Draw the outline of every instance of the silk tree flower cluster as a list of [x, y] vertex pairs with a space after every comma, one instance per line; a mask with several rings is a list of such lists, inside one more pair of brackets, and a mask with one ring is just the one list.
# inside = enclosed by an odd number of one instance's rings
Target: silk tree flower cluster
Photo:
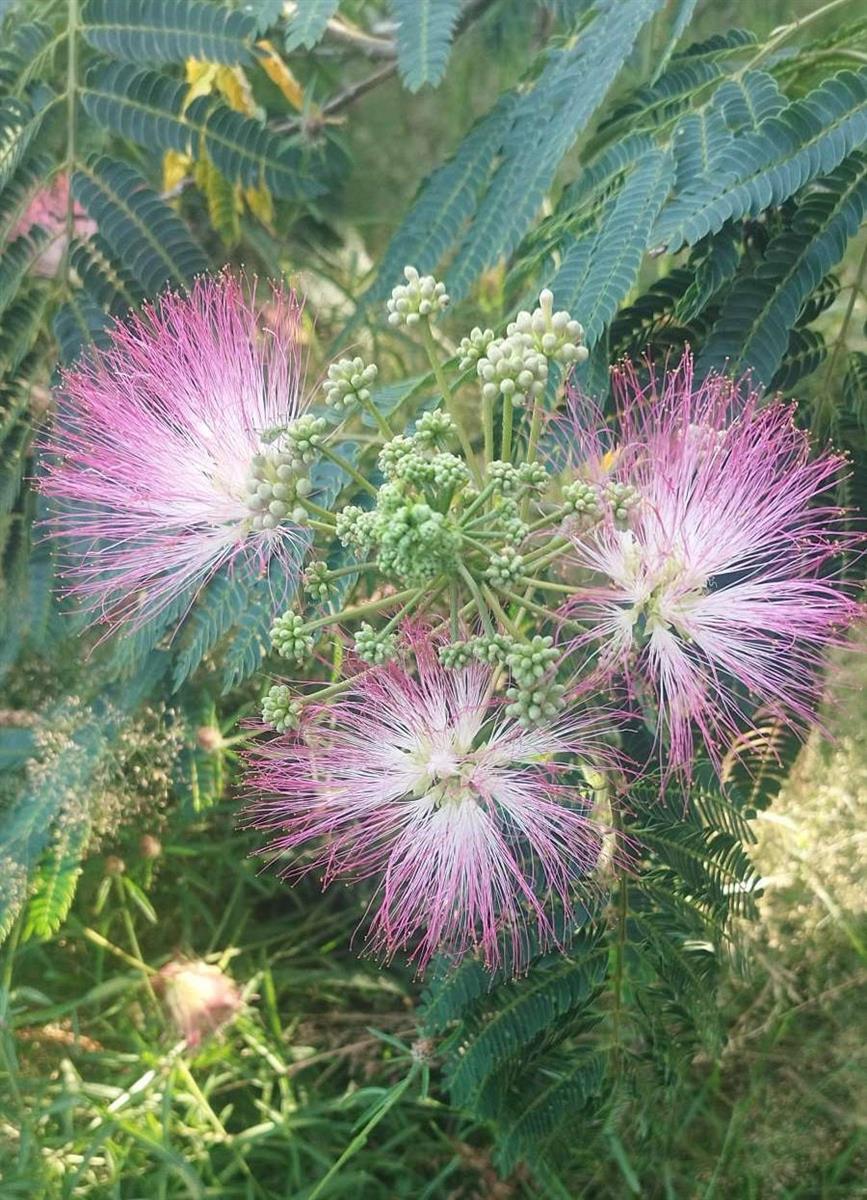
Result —
[[321, 386], [300, 399], [297, 301], [277, 290], [265, 330], [239, 283], [223, 275], [115, 330], [111, 348], [65, 378], [45, 489], [60, 500], [58, 531], [79, 536], [73, 586], [111, 621], [140, 619], [242, 557], [267, 570], [271, 556], [289, 556], [299, 575], [294, 603], [275, 618], [271, 642], [286, 671], [263, 698], [264, 727], [249, 758], [250, 823], [272, 834], [269, 852], [282, 873], [369, 881], [371, 946], [388, 956], [404, 950], [422, 968], [436, 952], [479, 955], [488, 966], [520, 970], [534, 951], [568, 941], [574, 904], [630, 855], [618, 818], [635, 775], [659, 769], [631, 754], [630, 721], [642, 722], [655, 736], [663, 778], [675, 773], [686, 788], [697, 756], [715, 763], [761, 705], [800, 725], [811, 720], [820, 687], [823, 653], [859, 611], [837, 573], [852, 539], [832, 498], [843, 464], [832, 452], [814, 454], [790, 407], [714, 375], [698, 382], [688, 355], [673, 369], [619, 367], [613, 374], [614, 410], [606, 420], [583, 400], [571, 374], [587, 357], [581, 324], [544, 290], [535, 309], [517, 313], [501, 334], [476, 327], [454, 347], [436, 326], [449, 304], [444, 284], [409, 267], [388, 304], [388, 321], [419, 341], [430, 372], [394, 409], [377, 402], [378, 367], [359, 354], [332, 363]]

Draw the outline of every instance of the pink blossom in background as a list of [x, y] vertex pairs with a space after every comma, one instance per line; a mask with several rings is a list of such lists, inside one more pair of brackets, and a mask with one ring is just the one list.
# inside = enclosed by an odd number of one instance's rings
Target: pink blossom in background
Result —
[[[686, 767], [693, 757], [695, 728], [715, 763], [745, 721], [734, 684], [746, 688], [754, 705], [758, 701], [803, 723], [812, 719], [819, 696], [823, 651], [860, 612], [830, 568], [831, 561], [855, 540], [844, 533], [843, 514], [830, 497], [844, 464], [840, 456], [827, 452], [812, 457], [808, 435], [795, 426], [792, 406], [778, 402], [760, 404], [758, 395], [715, 375], [697, 384], [690, 355], [665, 375], [659, 390], [641, 385], [634, 368], [626, 365], [613, 374], [622, 444], [616, 457], [616, 478], [635, 486], [640, 497], [625, 529], [609, 516], [589, 531], [572, 531], [573, 566], [578, 568], [576, 590], [564, 611], [589, 625], [575, 648], [599, 642], [604, 671], [624, 674], [634, 694], [649, 695], [675, 767]], [[580, 398], [574, 397], [573, 420], [581, 421]]]
[[529, 730], [505, 716], [500, 702], [491, 698], [491, 668], [475, 665], [454, 672], [439, 665], [435, 643], [422, 630], [407, 633], [415, 675], [394, 664], [361, 674], [349, 690], [297, 733], [260, 744], [251, 756], [247, 782], [257, 798], [248, 812], [248, 824], [276, 835], [266, 851], [290, 879], [312, 870], [322, 871], [324, 886], [339, 880], [377, 879], [369, 936], [370, 947], [388, 957], [406, 948], [422, 970], [437, 950], [454, 957], [477, 951], [488, 967], [521, 971], [531, 950], [562, 943], [554, 908], [571, 905], [598, 863], [604, 830], [588, 815], [587, 787], [579, 767], [605, 759], [604, 736], [611, 726], [603, 711], [558, 720]]
[[218, 967], [201, 960], [178, 960], [167, 962], [153, 978], [155, 988], [162, 996], [172, 1022], [190, 1048], [195, 1048], [206, 1038], [216, 1033], [236, 1016], [244, 1005], [237, 984]]
[[264, 572], [275, 557], [292, 573], [306, 548], [306, 535], [286, 518], [258, 514], [250, 494], [258, 476], [279, 470], [268, 432], [293, 420], [301, 409], [300, 305], [294, 293], [275, 288], [264, 320], [240, 279], [224, 274], [199, 279], [188, 295], [165, 294], [157, 304], [111, 327], [109, 347], [94, 351], [64, 374], [59, 392], [57, 419], [43, 446], [47, 464], [42, 489], [57, 501], [52, 531], [69, 539], [67, 575], [71, 591], [112, 628], [126, 619], [139, 626], [177, 601], [185, 604], [219, 568], [249, 567]]
[[[12, 231], [12, 237], [27, 235], [36, 225], [49, 235], [50, 240], [31, 268], [35, 274], [52, 278], [56, 275], [67, 247], [67, 214], [69, 199], [69, 180], [65, 173], [57, 174], [50, 184], [36, 192], [26, 210]], [[74, 235], [83, 240], [93, 236], [97, 231], [97, 224], [88, 217], [84, 209], [76, 201], [73, 206]]]

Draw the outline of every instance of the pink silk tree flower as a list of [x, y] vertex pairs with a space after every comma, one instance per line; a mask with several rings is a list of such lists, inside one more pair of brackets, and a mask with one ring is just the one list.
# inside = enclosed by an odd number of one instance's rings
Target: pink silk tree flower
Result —
[[491, 668], [477, 664], [454, 672], [439, 665], [434, 641], [422, 630], [407, 633], [415, 674], [393, 663], [358, 675], [349, 690], [295, 733], [262, 744], [251, 754], [247, 782], [259, 797], [247, 812], [248, 824], [277, 834], [266, 850], [289, 879], [321, 869], [325, 886], [337, 879], [378, 879], [368, 940], [372, 949], [389, 957], [404, 948], [421, 971], [438, 950], [454, 958], [477, 952], [488, 967], [520, 972], [532, 952], [564, 942], [562, 913], [588, 885], [600, 858], [604, 829], [590, 816], [590, 788], [580, 768], [605, 760], [604, 735], [610, 724], [599, 710], [528, 730], [504, 715], [502, 703], [492, 696]]
[[[306, 548], [307, 536], [292, 520], [293, 468], [273, 437], [301, 411], [300, 306], [295, 294], [276, 287], [264, 318], [241, 281], [225, 273], [199, 279], [187, 295], [166, 293], [156, 305], [112, 326], [108, 348], [94, 351], [63, 375], [55, 424], [44, 445], [47, 465], [42, 487], [57, 502], [52, 531], [71, 540], [68, 551], [70, 591], [112, 628], [129, 619], [135, 628], [177, 605], [189, 607], [197, 591], [221, 568], [254, 570], [264, 574], [276, 558], [292, 576]], [[281, 591], [274, 606], [286, 601]]]
[[[56, 276], [68, 244], [67, 212], [69, 201], [69, 181], [66, 173], [59, 173], [50, 184], [36, 191], [27, 208], [12, 231], [12, 237], [27, 235], [36, 225], [49, 235], [50, 240], [31, 268], [35, 274], [48, 277]], [[87, 240], [97, 232], [97, 226], [78, 203], [73, 202], [73, 225], [74, 237]]]
[[[696, 729], [715, 764], [759, 702], [799, 724], [812, 721], [819, 696], [823, 652], [860, 611], [832, 570], [834, 559], [855, 543], [830, 495], [844, 465], [842, 457], [827, 452], [811, 457], [809, 436], [795, 425], [793, 406], [779, 402], [761, 404], [758, 394], [715, 375], [696, 383], [689, 354], [656, 385], [643, 386], [629, 364], [613, 373], [621, 444], [609, 458], [612, 482], [631, 492], [629, 513], [608, 507], [594, 526], [571, 529], [576, 588], [563, 611], [589, 626], [574, 647], [599, 646], [602, 670], [624, 676], [633, 695], [643, 697], [658, 714], [658, 734], [674, 768], [687, 770], [694, 754]], [[580, 398], [574, 397], [573, 420], [580, 421]]]

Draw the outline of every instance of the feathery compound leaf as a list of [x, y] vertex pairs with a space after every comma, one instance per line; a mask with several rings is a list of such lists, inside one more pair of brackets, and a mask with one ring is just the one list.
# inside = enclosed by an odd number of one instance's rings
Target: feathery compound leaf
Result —
[[18, 169], [0, 195], [0, 248], [12, 237], [13, 231], [29, 205], [36, 191], [48, 181], [52, 174], [52, 160], [45, 155], [32, 155]]
[[229, 10], [221, 5], [200, 0], [88, 0], [82, 15], [81, 34], [92, 46], [112, 56], [134, 62], [182, 62], [188, 58], [234, 65], [247, 64], [251, 59], [251, 45], [256, 26], [253, 14]]
[[292, 17], [286, 34], [285, 45], [287, 51], [292, 51], [300, 47], [311, 48], [322, 38], [328, 23], [338, 9], [340, 0], [297, 0], [295, 11]]
[[0, 51], [0, 88], [11, 93], [19, 93], [34, 76], [45, 68], [60, 39], [53, 37], [51, 27], [41, 22], [17, 23], [11, 30], [12, 35], [9, 44]]
[[28, 99], [7, 98], [0, 105], [0, 189], [3, 189], [21, 162], [28, 147], [37, 133], [46, 113], [48, 105], [36, 110]]
[[533, 89], [520, 99], [504, 147], [504, 156], [461, 247], [447, 279], [448, 291], [457, 298], [465, 294], [477, 276], [503, 256], [509, 255], [529, 228], [552, 182], [560, 162], [598, 107], [631, 51], [640, 30], [661, 6], [662, 0], [624, 0], [601, 11], [572, 49], [553, 52]]
[[582, 935], [571, 953], [550, 955], [536, 964], [526, 976], [499, 985], [480, 1004], [480, 1008], [462, 1026], [454, 1041], [455, 1049], [446, 1066], [446, 1075], [452, 1100], [459, 1105], [469, 1104], [492, 1073], [510, 1060], [520, 1058], [533, 1040], [572, 1011], [584, 1005], [602, 981], [606, 970], [607, 948], [591, 943]]
[[101, 235], [119, 261], [140, 284], [145, 294], [152, 296], [169, 284], [184, 285], [196, 274], [207, 270], [207, 259], [192, 238], [185, 224], [132, 167], [104, 157], [75, 171], [72, 183], [73, 194], [99, 226]]
[[300, 153], [281, 138], [269, 132], [261, 123], [230, 109], [215, 96], [200, 96], [185, 109], [187, 87], [161, 74], [126, 63], [113, 63], [90, 72], [81, 96], [86, 112], [102, 125], [152, 150], [175, 150], [197, 159], [205, 153], [226, 178], [251, 188], [263, 184], [276, 196], [293, 198], [315, 194], [319, 187], [303, 175]]
[[713, 106], [720, 110], [729, 128], [733, 131], [755, 129], [767, 118], [778, 114], [786, 107], [787, 101], [773, 77], [762, 71], [750, 71], [740, 78], [727, 80], [719, 86], [713, 97]]
[[40, 255], [48, 242], [48, 235], [38, 228], [34, 228], [28, 235], [16, 238], [14, 242], [4, 248], [0, 268], [0, 317], [14, 300], [23, 281], [28, 272]]
[[793, 101], [777, 115], [766, 118], [757, 129], [733, 137], [728, 147], [715, 159], [711, 170], [673, 199], [662, 214], [654, 237], [672, 252], [717, 230], [728, 220], [756, 214], [782, 202], [816, 176], [831, 171], [867, 138], [867, 70], [841, 72], [801, 99]]
[[508, 94], [471, 129], [452, 158], [429, 177], [385, 252], [377, 277], [363, 297], [365, 307], [384, 300], [400, 277], [404, 266], [410, 262], [423, 272], [433, 271], [454, 242], [459, 231], [476, 210], [478, 198], [511, 121], [517, 97]]
[[817, 188], [808, 192], [796, 210], [790, 228], [770, 241], [763, 260], [749, 274], [736, 278], [699, 360], [702, 371], [725, 367], [738, 374], [751, 368], [757, 381], [767, 385], [772, 381], [787, 351], [791, 331], [807, 298], [844, 254], [848, 239], [856, 233], [867, 210], [867, 158], [857, 155], [843, 162], [833, 174], [817, 181]]
[[200, 664], [207, 653], [212, 650], [252, 604], [257, 581], [251, 577], [250, 572], [242, 569], [230, 574], [223, 572], [211, 581], [196, 600], [195, 607], [183, 630], [182, 647], [175, 663], [173, 686], [176, 690]]
[[444, 75], [457, 21], [461, 8], [461, 0], [391, 0], [392, 13], [398, 23], [396, 36], [400, 77], [409, 91], [416, 92], [425, 84], [436, 86]]
[[569, 272], [563, 279], [559, 272], [551, 286], [558, 304], [580, 313], [588, 346], [594, 344], [635, 282], [653, 223], [669, 191], [672, 175], [672, 160], [670, 155], [660, 150], [653, 150], [640, 160], [624, 184], [589, 253], [585, 275], [574, 292], [566, 293], [564, 282], [571, 282], [574, 262], [565, 263]]

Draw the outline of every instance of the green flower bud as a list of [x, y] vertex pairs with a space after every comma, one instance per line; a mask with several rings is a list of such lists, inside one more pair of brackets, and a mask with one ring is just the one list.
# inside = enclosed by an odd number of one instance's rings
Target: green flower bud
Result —
[[520, 483], [536, 491], [542, 491], [547, 485], [549, 476], [546, 469], [542, 463], [533, 462], [521, 464], [517, 470]]
[[460, 641], [447, 645], [441, 646], [438, 651], [439, 660], [443, 667], [456, 670], [463, 669], [472, 661], [474, 654], [474, 640]]
[[490, 329], [483, 330], [478, 327], [474, 327], [468, 336], [461, 339], [458, 350], [460, 357], [458, 367], [462, 372], [477, 363], [479, 359], [485, 355], [488, 347], [494, 339], [494, 332]]
[[302, 585], [307, 595], [315, 602], [324, 603], [334, 594], [335, 588], [329, 578], [330, 572], [325, 562], [314, 560], [307, 567], [302, 576]]
[[495, 460], [488, 464], [487, 473], [489, 481], [495, 485], [496, 491], [503, 495], [510, 495], [515, 493], [520, 485], [518, 470], [512, 463], [499, 460]]
[[577, 480], [565, 486], [562, 491], [564, 506], [570, 514], [580, 517], [583, 523], [589, 526], [599, 521], [602, 515], [602, 500], [599, 489], [596, 485], [581, 480]]
[[586, 361], [589, 353], [583, 344], [584, 328], [565, 311], [553, 312], [553, 293], [546, 288], [540, 295], [540, 306], [532, 313], [525, 311], [518, 313], [516, 319], [507, 326], [507, 335], [521, 335], [530, 339], [530, 344], [546, 358], [568, 367]]
[[312, 653], [315, 638], [306, 629], [304, 618], [299, 614], [288, 612], [277, 618], [271, 630], [271, 641], [277, 651], [284, 657], [293, 660], [301, 666]]
[[618, 524], [626, 524], [632, 512], [640, 500], [640, 493], [632, 484], [609, 481], [604, 485], [603, 494], [605, 501], [609, 504], [613, 517]]
[[506, 663], [518, 685], [523, 688], [531, 687], [546, 674], [550, 667], [559, 658], [559, 650], [553, 646], [553, 638], [548, 636], [535, 635], [530, 642], [515, 643], [506, 659]]
[[473, 653], [478, 660], [492, 665], [496, 664], [505, 665], [508, 657], [514, 645], [514, 639], [509, 635], [498, 633], [493, 635], [477, 637], [472, 643]]
[[382, 665], [393, 660], [397, 654], [397, 637], [393, 634], [386, 634], [374, 630], [370, 624], [363, 622], [354, 637], [355, 649], [357, 654], [363, 661], [373, 665]]
[[335, 533], [337, 538], [344, 547], [351, 549], [361, 556], [366, 557], [373, 542], [373, 536], [376, 514], [350, 504], [335, 514]]
[[524, 686], [512, 687], [507, 690], [507, 698], [513, 702], [506, 707], [507, 715], [517, 720], [526, 727], [531, 727], [543, 721], [552, 719], [563, 707], [565, 691], [564, 687], [552, 679], [543, 680]]
[[485, 577], [496, 586], [509, 587], [521, 578], [524, 562], [523, 557], [510, 548], [506, 548], [502, 553], [492, 555], [488, 566], [485, 571]]
[[450, 414], [442, 409], [435, 409], [421, 415], [417, 420], [414, 436], [416, 443], [425, 448], [432, 448], [436, 445], [444, 443], [456, 434], [456, 425]]
[[548, 375], [548, 360], [533, 345], [531, 337], [517, 333], [505, 338], [496, 339], [489, 344], [484, 355], [477, 361], [477, 373], [482, 384], [482, 395], [489, 400], [494, 400], [499, 395], [511, 397], [520, 404], [527, 398], [538, 397], [544, 393]]
[[342, 359], [330, 365], [323, 386], [326, 404], [338, 411], [344, 411], [359, 403], [366, 403], [371, 397], [370, 388], [379, 372], [375, 364], [366, 365], [361, 357]]
[[285, 685], [273, 685], [263, 698], [261, 708], [263, 720], [279, 733], [299, 728], [302, 706], [300, 702], [292, 699], [291, 689]]
[[383, 445], [378, 457], [379, 468], [385, 477], [392, 480], [398, 476], [398, 467], [401, 461], [409, 455], [417, 453], [417, 447], [413, 438], [405, 435], [398, 435]]
[[405, 325], [410, 328], [423, 318], [435, 316], [447, 307], [449, 298], [445, 290], [445, 285], [430, 275], [420, 276], [416, 268], [408, 265], [404, 269], [406, 284], [397, 285], [392, 291], [391, 296], [387, 303], [388, 321], [392, 326]]
[[325, 419], [311, 414], [305, 414], [294, 421], [286, 428], [286, 436], [289, 443], [289, 450], [294, 465], [303, 464], [309, 464], [315, 462], [319, 456], [318, 448], [321, 444], [323, 436], [328, 427]]

